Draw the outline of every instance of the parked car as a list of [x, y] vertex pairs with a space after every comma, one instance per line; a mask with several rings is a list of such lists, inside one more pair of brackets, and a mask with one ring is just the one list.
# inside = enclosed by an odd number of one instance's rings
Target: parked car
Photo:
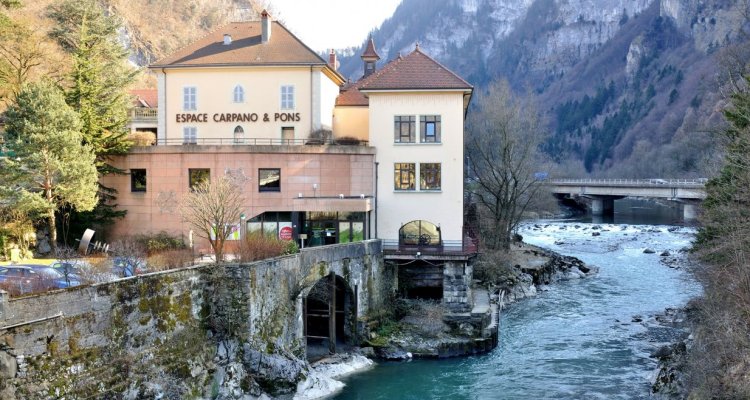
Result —
[[130, 276], [143, 274], [147, 272], [146, 264], [145, 260], [139, 258], [123, 257], [113, 257], [112, 262], [112, 272], [119, 277], [130, 277]]
[[9, 290], [18, 294], [23, 294], [38, 291], [53, 289], [65, 288], [79, 285], [80, 281], [70, 277], [66, 280], [64, 276], [56, 270], [48, 266], [42, 265], [11, 265], [0, 267], [0, 285]]
[[49, 267], [54, 269], [59, 272], [64, 276], [67, 274], [70, 279], [74, 279], [78, 281], [82, 281], [82, 276], [85, 276], [86, 269], [91, 267], [83, 261], [79, 260], [68, 260], [64, 261], [60, 260], [56, 260], [49, 264]]

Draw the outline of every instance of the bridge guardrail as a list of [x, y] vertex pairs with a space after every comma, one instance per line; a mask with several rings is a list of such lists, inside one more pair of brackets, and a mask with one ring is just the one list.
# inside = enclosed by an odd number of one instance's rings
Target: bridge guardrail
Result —
[[597, 185], [639, 185], [664, 186], [689, 186], [693, 187], [698, 186], [705, 186], [708, 180], [707, 178], [696, 178], [694, 179], [549, 179], [544, 182], [551, 184], [574, 185], [596, 184]]

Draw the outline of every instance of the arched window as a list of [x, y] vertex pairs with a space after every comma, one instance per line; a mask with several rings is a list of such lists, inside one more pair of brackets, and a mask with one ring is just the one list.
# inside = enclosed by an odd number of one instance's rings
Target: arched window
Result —
[[244, 88], [240, 85], [236, 85], [233, 91], [233, 101], [236, 103], [243, 103], [244, 101]]
[[428, 221], [420, 220], [416, 220], [405, 224], [399, 229], [399, 244], [402, 245], [429, 246], [439, 246], [441, 243], [441, 236], [440, 227]]
[[239, 144], [244, 143], [244, 129], [240, 126], [239, 125], [235, 127], [234, 132], [234, 142], [235, 144]]

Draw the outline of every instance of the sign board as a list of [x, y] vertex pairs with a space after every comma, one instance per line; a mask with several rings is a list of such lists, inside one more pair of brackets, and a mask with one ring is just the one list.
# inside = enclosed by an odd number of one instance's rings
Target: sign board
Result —
[[[240, 224], [226, 224], [225, 228], [228, 235], [226, 238], [227, 241], [235, 241], [240, 240], [241, 226]], [[217, 230], [215, 226], [213, 226], [210, 235], [210, 240], [215, 240], [216, 236]]]
[[279, 239], [284, 240], [292, 240], [293, 232], [293, 231], [292, 227], [288, 226], [283, 226], [279, 231]]

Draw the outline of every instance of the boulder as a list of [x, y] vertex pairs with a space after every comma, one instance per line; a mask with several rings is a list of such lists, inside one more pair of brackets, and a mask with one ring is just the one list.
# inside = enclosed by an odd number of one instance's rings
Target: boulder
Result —
[[592, 236], [599, 236], [602, 234], [599, 232], [594, 232], [593, 231]]
[[17, 359], [6, 352], [0, 350], [0, 378], [15, 378], [17, 371]]
[[644, 249], [643, 253], [646, 254], [652, 254], [656, 252], [654, 250], [650, 248], [645, 248], [647, 249]]
[[45, 238], [38, 241], [36, 249], [37, 253], [42, 254], [47, 254], [51, 252], [52, 250], [48, 240]]
[[378, 357], [384, 360], [391, 361], [404, 361], [412, 359], [412, 354], [399, 347], [393, 346], [387, 346], [385, 347], [380, 347], [376, 349], [376, 353]]
[[668, 257], [672, 254], [667, 250], [663, 251], [660, 255], [662, 257]]
[[372, 358], [376, 357], [376, 355], [375, 350], [371, 347], [363, 347], [358, 350], [359, 354], [368, 358]]
[[649, 355], [650, 358], [658, 358], [660, 359], [668, 357], [672, 354], [672, 347], [670, 346], [665, 345], [656, 350]]

